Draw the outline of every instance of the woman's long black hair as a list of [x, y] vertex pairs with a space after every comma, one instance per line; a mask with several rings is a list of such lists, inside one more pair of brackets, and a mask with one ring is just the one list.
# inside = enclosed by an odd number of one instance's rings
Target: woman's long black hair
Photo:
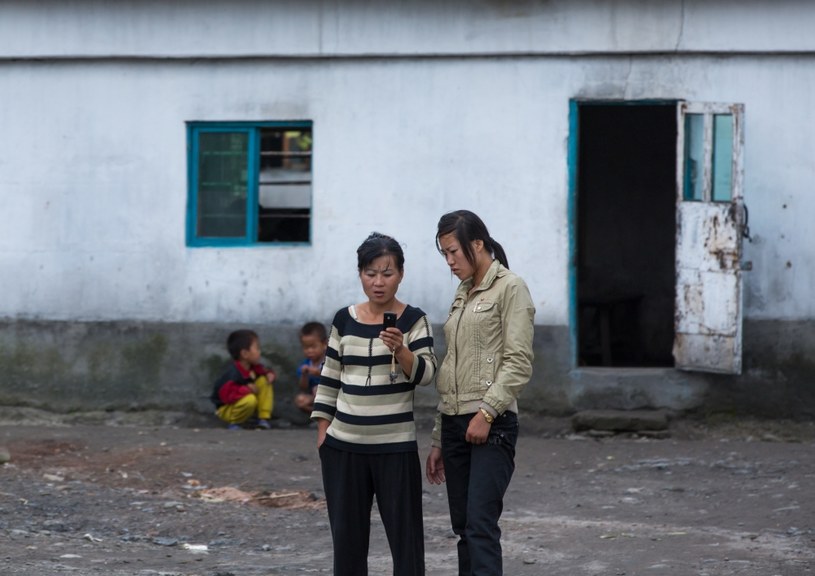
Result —
[[445, 213], [439, 220], [437, 229], [436, 242], [437, 249], [442, 252], [439, 241], [440, 237], [452, 233], [458, 241], [468, 262], [475, 268], [475, 256], [472, 246], [472, 241], [477, 240], [483, 241], [485, 247], [494, 258], [498, 259], [501, 264], [508, 269], [508, 261], [503, 247], [491, 237], [484, 222], [473, 212], [466, 210], [459, 210]]

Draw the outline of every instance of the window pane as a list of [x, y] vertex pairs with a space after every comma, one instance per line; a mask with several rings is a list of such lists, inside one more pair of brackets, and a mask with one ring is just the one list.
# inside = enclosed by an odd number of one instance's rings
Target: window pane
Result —
[[198, 185], [198, 202], [197, 237], [246, 237], [247, 209], [247, 175], [248, 141], [249, 136], [247, 132], [199, 132]]
[[714, 115], [713, 136], [713, 175], [712, 200], [726, 202], [732, 200], [733, 124], [733, 115]]
[[704, 199], [704, 116], [700, 114], [686, 114], [685, 119], [685, 134], [684, 187], [683, 195], [685, 200], [695, 200], [700, 201]]
[[301, 242], [309, 240], [311, 204], [311, 170], [312, 132], [310, 128], [279, 128], [260, 129], [259, 217], [258, 230], [258, 242], [275, 242], [286, 241]]

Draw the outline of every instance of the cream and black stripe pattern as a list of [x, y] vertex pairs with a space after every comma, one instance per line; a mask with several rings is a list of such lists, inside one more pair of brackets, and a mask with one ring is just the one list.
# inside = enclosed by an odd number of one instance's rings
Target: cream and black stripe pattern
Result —
[[424, 312], [408, 305], [397, 321], [397, 327], [403, 332], [406, 344], [415, 357], [410, 377], [397, 368], [398, 377], [395, 383], [390, 382], [391, 353], [379, 337], [383, 324], [370, 325], [358, 323], [347, 307], [337, 312], [332, 323], [326, 358], [316, 396], [312, 418], [323, 418], [331, 421], [326, 438], [327, 445], [346, 451], [370, 453], [386, 453], [416, 451], [417, 447], [413, 408], [415, 386], [427, 385], [433, 381], [436, 367], [431, 326]]

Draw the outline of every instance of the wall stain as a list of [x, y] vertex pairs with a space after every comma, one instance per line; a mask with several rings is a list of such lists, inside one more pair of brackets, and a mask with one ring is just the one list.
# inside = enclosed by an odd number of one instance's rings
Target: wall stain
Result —
[[[135, 380], [138, 388], [143, 388], [147, 390], [158, 390], [161, 386], [161, 373], [166, 359], [168, 347], [167, 338], [162, 334], [154, 334], [134, 343], [123, 346], [121, 350], [120, 361], [120, 370], [125, 378]], [[178, 365], [184, 366], [184, 359], [178, 359]]]

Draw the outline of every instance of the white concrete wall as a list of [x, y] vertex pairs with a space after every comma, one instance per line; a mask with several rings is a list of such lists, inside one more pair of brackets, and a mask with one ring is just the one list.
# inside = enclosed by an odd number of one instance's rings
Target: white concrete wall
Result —
[[394, 55], [441, 54], [633, 52], [699, 52], [810, 51], [814, 49], [815, 4], [807, 0], [749, 0], [736, 3], [725, 0], [511, 0], [393, 0], [258, 0], [177, 2], [125, 0], [18, 0], [0, 2], [0, 53], [6, 57], [132, 55], [178, 57], [214, 55], [285, 55], [318, 56], [382, 54]]
[[[494, 62], [471, 76], [468, 64], [427, 63], [275, 64], [255, 62], [232, 64], [58, 64], [6, 66], [2, 90], [18, 103], [0, 111], [6, 137], [0, 140], [0, 185], [5, 199], [0, 276], [7, 280], [0, 316], [95, 319], [225, 320], [328, 318], [337, 307], [362, 298], [356, 275], [356, 248], [372, 229], [392, 233], [405, 245], [408, 272], [401, 295], [441, 317], [456, 286], [433, 243], [436, 220], [446, 210], [466, 206], [481, 212], [509, 253], [514, 269], [547, 288], [536, 294], [543, 322], [564, 323], [566, 231], [563, 156], [521, 152], [562, 147], [566, 134], [565, 101], [560, 109], [543, 107], [515, 93], [515, 72], [508, 83], [495, 81], [504, 66]], [[183, 234], [187, 193], [186, 120], [276, 120], [303, 117], [314, 121], [314, 230], [312, 247], [262, 247], [239, 249], [186, 248]], [[528, 122], [558, 128], [519, 132]], [[559, 281], [551, 282], [553, 268]]]
[[[737, 13], [697, 1], [658, 7], [640, 1], [613, 8], [599, 2], [460, 3], [456, 9], [422, 3], [424, 19], [406, 1], [380, 19], [380, 4], [359, 1], [329, 9], [318, 2], [295, 3], [294, 16], [275, 18], [283, 3], [244, 3], [184, 3], [188, 10], [158, 2], [75, 2], [51, 4], [48, 14], [24, 8], [30, 3], [4, 3], [0, 8], [0, 197], [0, 317], [40, 319], [299, 322], [311, 317], [327, 320], [339, 306], [362, 299], [355, 271], [355, 248], [372, 229], [394, 234], [405, 245], [407, 275], [399, 295], [442, 321], [456, 284], [432, 244], [437, 219], [444, 211], [465, 207], [480, 213], [508, 252], [511, 267], [527, 279], [538, 308], [537, 324], [565, 325], [568, 317], [567, 143], [569, 98], [674, 99], [746, 103], [746, 196], [755, 242], [745, 248], [755, 270], [745, 275], [747, 318], [814, 318], [815, 244], [812, 239], [815, 130], [812, 113], [815, 61], [811, 54], [763, 56], [606, 56], [531, 55], [538, 50], [584, 51], [657, 49], [726, 50], [728, 43], [707, 27], [727, 23], [730, 44], [738, 48], [812, 50], [815, 36], [798, 33], [815, 12], [808, 4], [783, 3], [769, 13], [753, 1]], [[187, 192], [186, 120], [279, 120], [308, 119], [314, 122], [314, 233], [311, 247], [187, 248], [184, 241]], [[430, 52], [531, 52], [522, 56], [410, 59], [81, 59], [72, 56], [278, 53], [321, 54], [407, 53], [425, 45]], [[729, 22], [737, 16], [753, 34], [743, 37]], [[37, 55], [65, 56], [65, 60], [28, 60]]]

